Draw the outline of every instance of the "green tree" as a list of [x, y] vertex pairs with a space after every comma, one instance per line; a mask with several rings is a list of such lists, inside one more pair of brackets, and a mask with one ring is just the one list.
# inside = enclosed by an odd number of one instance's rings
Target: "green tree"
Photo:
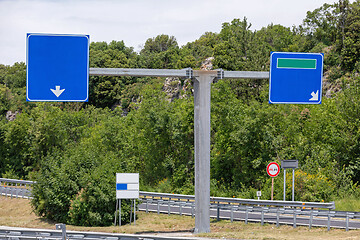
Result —
[[148, 68], [155, 68], [153, 69], [162, 68], [176, 68], [177, 61], [179, 60], [179, 49], [178, 44], [174, 36], [170, 36], [163, 34], [153, 38], [149, 38], [145, 43], [144, 48], [140, 52], [140, 61], [141, 67]]

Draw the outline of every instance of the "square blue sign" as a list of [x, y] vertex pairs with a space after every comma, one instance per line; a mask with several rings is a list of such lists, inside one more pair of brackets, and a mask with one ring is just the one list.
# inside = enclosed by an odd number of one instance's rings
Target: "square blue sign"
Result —
[[85, 35], [39, 34], [29, 33], [27, 36], [27, 101], [57, 101], [64, 102], [68, 101], [79, 102], [88, 102], [89, 56], [89, 36]]
[[321, 104], [322, 88], [323, 64], [323, 54], [319, 53], [300, 53], [278, 52], [272, 52], [270, 58], [270, 68], [269, 91], [269, 103], [276, 104]]

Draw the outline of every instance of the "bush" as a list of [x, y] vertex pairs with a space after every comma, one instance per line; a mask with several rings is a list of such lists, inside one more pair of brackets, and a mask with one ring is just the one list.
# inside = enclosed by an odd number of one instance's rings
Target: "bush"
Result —
[[[115, 180], [116, 172], [122, 172], [117, 157], [111, 152], [106, 152], [98, 142], [91, 141], [74, 148], [68, 149], [65, 154], [54, 153], [50, 156], [46, 157], [42, 163], [40, 171], [36, 178], [37, 183], [34, 187], [33, 192], [34, 197], [32, 203], [37, 214], [45, 217], [48, 219], [69, 224], [85, 226], [108, 226], [112, 224], [114, 220], [116, 203], [115, 188]], [[129, 213], [130, 209], [128, 202], [123, 201], [122, 206], [122, 222], [125, 223], [129, 222]]]
[[[305, 172], [300, 169], [295, 169], [295, 185], [294, 192], [295, 196], [295, 201], [319, 202], [324, 201], [331, 201], [335, 190], [335, 184], [319, 172], [315, 174], [310, 174]], [[279, 176], [274, 179], [274, 200], [283, 200], [283, 172]], [[286, 200], [292, 200], [292, 172], [290, 169], [286, 174]], [[262, 190], [262, 199], [271, 199], [271, 178], [269, 177], [266, 182]]]

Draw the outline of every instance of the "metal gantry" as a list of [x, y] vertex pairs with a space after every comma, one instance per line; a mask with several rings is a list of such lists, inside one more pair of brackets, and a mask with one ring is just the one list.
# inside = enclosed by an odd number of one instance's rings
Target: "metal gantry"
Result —
[[195, 232], [198, 233], [210, 232], [210, 148], [210, 111], [211, 89], [211, 84], [214, 79], [230, 78], [243, 79], [269, 79], [269, 72], [237, 71], [223, 71], [222, 69], [209, 71], [201, 70], [193, 70], [189, 68], [180, 70], [176, 69], [129, 69], [117, 68], [113, 69], [105, 68], [90, 68], [89, 75], [96, 76], [118, 76], [157, 77], [175, 77], [192, 78], [194, 86], [194, 110], [195, 164]]

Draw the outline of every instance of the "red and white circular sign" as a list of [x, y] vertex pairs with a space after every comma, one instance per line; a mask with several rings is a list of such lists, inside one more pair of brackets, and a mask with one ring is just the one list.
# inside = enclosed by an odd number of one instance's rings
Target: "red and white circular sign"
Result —
[[275, 162], [272, 162], [268, 164], [267, 167], [267, 172], [270, 177], [275, 177], [279, 174], [280, 170], [280, 168], [279, 164]]

